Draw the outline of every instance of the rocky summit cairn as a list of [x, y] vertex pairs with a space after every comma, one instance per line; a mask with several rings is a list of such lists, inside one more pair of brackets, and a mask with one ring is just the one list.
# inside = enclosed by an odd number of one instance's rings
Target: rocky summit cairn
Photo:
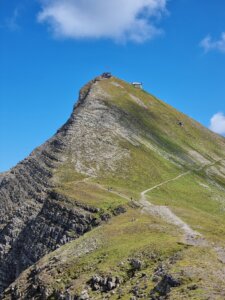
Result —
[[68, 120], [51, 139], [36, 149], [25, 159], [7, 172], [0, 174], [0, 299], [77, 299], [81, 300], [96, 299], [169, 299], [196, 299], [200, 294], [203, 299], [225, 299], [224, 283], [225, 279], [224, 263], [225, 251], [224, 235], [225, 231], [224, 195], [225, 187], [225, 139], [213, 133], [195, 121], [143, 90], [113, 76], [109, 73], [104, 73], [85, 85], [80, 91], [78, 99]]

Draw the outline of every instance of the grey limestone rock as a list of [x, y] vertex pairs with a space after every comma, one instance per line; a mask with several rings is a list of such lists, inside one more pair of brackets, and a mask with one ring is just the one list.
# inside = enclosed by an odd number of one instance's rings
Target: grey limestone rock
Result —
[[96, 78], [81, 89], [78, 102], [75, 106], [69, 120], [57, 132], [52, 138], [32, 152], [29, 156], [7, 172], [0, 174], [0, 293], [14, 281], [22, 271], [37, 261], [44, 255], [88, 231], [94, 226], [99, 225], [101, 221], [96, 219], [93, 214], [98, 212], [98, 208], [92, 208], [75, 201], [72, 208], [67, 205], [68, 199], [54, 192], [56, 183], [53, 179], [54, 171], [69, 160], [75, 171], [86, 176], [94, 176], [103, 169], [110, 172], [116, 169], [120, 160], [129, 156], [129, 152], [121, 148], [117, 142], [116, 135], [129, 136], [119, 124], [122, 118], [121, 113], [108, 107], [103, 101], [107, 96], [98, 85], [100, 78]]

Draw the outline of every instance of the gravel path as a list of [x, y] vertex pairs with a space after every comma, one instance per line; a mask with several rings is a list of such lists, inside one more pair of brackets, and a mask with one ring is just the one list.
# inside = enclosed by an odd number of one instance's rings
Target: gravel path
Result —
[[[209, 246], [209, 244], [199, 232], [193, 230], [191, 227], [175, 214], [171, 210], [168, 206], [154, 205], [147, 200], [146, 194], [162, 186], [171, 182], [176, 181], [185, 176], [193, 172], [189, 170], [171, 179], [162, 182], [145, 190], [141, 192], [141, 196], [139, 202], [138, 202], [141, 206], [142, 212], [153, 215], [157, 215], [165, 220], [169, 223], [174, 225], [178, 227], [183, 231], [184, 235], [184, 242], [187, 244], [197, 246]], [[224, 249], [220, 248], [214, 248], [219, 256], [221, 261], [225, 262], [225, 253]], [[222, 159], [203, 166], [195, 170], [199, 171], [213, 166], [224, 159]], [[131, 199], [127, 196], [114, 190], [110, 190], [110, 192], [116, 194], [116, 195], [125, 199], [130, 200]], [[95, 184], [100, 188], [106, 191], [109, 190], [99, 184]], [[88, 177], [86, 180], [88, 181]]]
[[[186, 223], [175, 214], [166, 206], [152, 205], [146, 198], [146, 194], [168, 183], [179, 180], [181, 178], [191, 173], [191, 171], [187, 171], [169, 180], [164, 181], [152, 187], [141, 192], [140, 203], [142, 206], [142, 212], [143, 212], [159, 216], [165, 220], [169, 223], [178, 226], [184, 233], [184, 237], [185, 243], [192, 245], [199, 245], [206, 246], [208, 245], [207, 241], [203, 238], [199, 232], [195, 231]], [[223, 160], [223, 159], [211, 163], [203, 166], [197, 169], [197, 171], [200, 171], [206, 168], [214, 166], [217, 163]]]
[[185, 172], [181, 174], [176, 177], [169, 180], [165, 181], [150, 188], [142, 192], [141, 193], [141, 200], [144, 196], [145, 198], [145, 194], [157, 188], [170, 182], [175, 181], [184, 176], [186, 176], [186, 175], [191, 173], [191, 171], [186, 171], [188, 172]]
[[184, 233], [184, 237], [185, 243], [192, 245], [203, 244], [203, 239], [201, 238], [201, 234], [196, 231], [193, 230], [188, 224], [183, 221], [176, 215], [166, 206], [159, 206], [151, 204], [150, 202], [143, 198], [139, 201], [142, 206], [142, 212], [147, 213], [152, 215], [156, 215], [162, 218], [168, 222], [169, 223], [178, 226]]

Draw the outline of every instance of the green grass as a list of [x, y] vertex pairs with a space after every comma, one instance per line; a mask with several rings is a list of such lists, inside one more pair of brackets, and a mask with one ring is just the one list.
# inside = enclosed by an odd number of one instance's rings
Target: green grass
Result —
[[[117, 141], [122, 148], [129, 151], [130, 156], [119, 163], [115, 172], [108, 172], [101, 170], [93, 181], [98, 182], [105, 187], [110, 187], [137, 200], [139, 199], [140, 192], [154, 185], [177, 175], [183, 170], [193, 168], [203, 164], [203, 162], [196, 162], [189, 151], [195, 151], [202, 154], [204, 158], [213, 161], [219, 156], [223, 158], [225, 146], [225, 140], [209, 131], [193, 120], [146, 92], [135, 88], [131, 85], [114, 77], [109, 80], [98, 81], [98, 85], [109, 95], [101, 99], [113, 109], [119, 110], [124, 116], [122, 122], [125, 127], [127, 126], [135, 129], [142, 143], [134, 145], [127, 141], [118, 137]], [[84, 175], [77, 173], [73, 167], [71, 162], [68, 158], [68, 162], [59, 168], [55, 175], [56, 180], [59, 184], [59, 192], [65, 193], [71, 196], [75, 196], [81, 201], [87, 203], [91, 202], [95, 205], [102, 205], [105, 207], [109, 204], [104, 204], [100, 194], [106, 198], [106, 202], [115, 201], [114, 196], [110, 198], [107, 194], [100, 192], [96, 192], [96, 187], [87, 187], [88, 192], [85, 194], [83, 185], [76, 183], [84, 179]], [[134, 101], [130, 95], [131, 94], [140, 99], [147, 108], [147, 109]], [[185, 125], [183, 128], [177, 125], [177, 120], [182, 120]], [[117, 82], [121, 87], [115, 86], [111, 82]], [[147, 147], [148, 143], [152, 149]], [[97, 199], [99, 193], [99, 202]]]
[[[170, 297], [170, 299], [176, 300], [183, 299], [192, 299], [199, 300], [212, 299], [223, 300], [224, 296], [221, 288], [224, 284], [224, 280], [223, 276], [221, 272], [221, 265], [218, 260], [215, 252], [208, 248], [195, 247], [191, 247], [182, 252], [182, 258], [172, 267], [171, 272], [175, 274], [185, 274], [182, 286], [172, 290]], [[197, 290], [191, 290], [187, 287], [193, 286], [193, 284], [197, 285]], [[214, 271], [218, 269], [218, 272]]]
[[[175, 109], [142, 90], [137, 89], [123, 81], [112, 77], [111, 81], [114, 81], [120, 84], [124, 88], [119, 88], [109, 83], [110, 81], [103, 81], [99, 83], [102, 87], [110, 96], [107, 101], [109, 106], [113, 106], [114, 105], [129, 115], [131, 122], [136, 122], [136, 124], [143, 132], [143, 134], [148, 135], [161, 147], [170, 152], [181, 156], [188, 161], [187, 154], [187, 149], [194, 150], [200, 152], [202, 155], [211, 160], [215, 156], [224, 155], [224, 150], [225, 140], [209, 131], [194, 120], [179, 112]], [[132, 94], [140, 99], [149, 108], [147, 109], [143, 108], [130, 98], [129, 94]], [[183, 128], [177, 125], [177, 120], [181, 120], [185, 123]]]
[[[128, 150], [129, 156], [118, 164], [116, 171], [112, 172], [101, 170], [96, 177], [86, 180], [85, 176], [76, 172], [69, 157], [67, 162], [56, 171], [54, 179], [57, 184], [57, 191], [75, 201], [100, 208], [109, 212], [119, 205], [124, 205], [128, 208], [129, 200], [125, 199], [122, 194], [138, 201], [142, 191], [162, 182], [175, 177], [186, 170], [193, 170], [190, 174], [160, 187], [148, 194], [149, 201], [154, 204], [169, 206], [173, 212], [194, 229], [200, 232], [211, 243], [224, 246], [225, 226], [224, 191], [210, 181], [205, 169], [193, 171], [205, 162], [196, 159], [189, 151], [195, 151], [201, 154], [206, 161], [212, 162], [225, 156], [225, 140], [209, 131], [198, 123], [142, 90], [136, 89], [130, 85], [116, 78], [97, 82], [108, 95], [102, 99], [107, 106], [120, 111], [124, 117], [121, 123], [136, 130], [142, 143], [134, 145], [129, 142], [118, 137], [116, 141], [122, 148]], [[169, 224], [161, 218], [143, 214], [140, 209], [129, 208], [126, 213], [110, 220], [108, 224], [104, 224], [47, 256], [38, 264], [44, 266], [40, 277], [49, 287], [64, 290], [69, 287], [74, 291], [81, 290], [93, 274], [109, 274], [118, 275], [124, 279], [123, 287], [124, 295], [121, 299], [130, 299], [130, 290], [141, 277], [129, 278], [129, 266], [128, 258], [139, 257], [145, 262], [144, 272], [151, 278], [155, 267], [161, 262], [167, 262], [169, 258], [178, 254], [179, 258], [173, 265], [169, 264], [170, 271], [174, 274], [179, 276], [183, 272], [184, 281], [180, 287], [172, 291], [171, 299], [206, 299], [206, 288], [213, 289], [221, 284], [215, 273], [221, 267], [212, 249], [201, 247], [188, 247], [181, 243], [182, 233], [180, 229]], [[80, 246], [90, 247], [94, 240], [98, 245], [97, 249], [79, 257], [75, 255]], [[225, 185], [223, 177], [211, 174], [211, 179], [222, 185]], [[197, 283], [199, 287], [195, 292], [188, 289], [190, 283]], [[129, 95], [131, 94], [140, 99], [147, 108], [140, 105]], [[57, 267], [51, 265], [51, 261], [55, 255], [58, 259]], [[148, 290], [152, 289], [154, 284], [149, 278], [148, 285]], [[184, 122], [184, 128], [177, 125], [178, 119]], [[207, 271], [211, 272], [209, 277], [200, 275]], [[99, 294], [93, 294], [94, 299], [102, 299]], [[121, 87], [112, 86], [112, 81], [117, 82]], [[113, 192], [108, 191], [108, 187], [113, 187]], [[110, 299], [117, 299], [117, 294]], [[112, 192], [122, 193], [120, 195]]]
[[82, 174], [78, 173], [72, 168], [72, 164], [67, 163], [60, 166], [55, 173], [54, 180], [57, 185], [56, 192], [66, 196], [71, 200], [77, 201], [81, 203], [102, 209], [111, 211], [116, 207], [120, 205], [126, 204], [128, 201], [121, 196], [119, 196], [109, 191], [107, 185], [99, 185], [98, 183], [99, 181], [94, 182], [94, 180]]
[[76, 171], [73, 167], [72, 162], [68, 161], [67, 162], [67, 163], [60, 165], [58, 168], [55, 172], [54, 176], [55, 180], [58, 185], [71, 184], [69, 183], [75, 182], [82, 181], [86, 176], [80, 173], [76, 172]]
[[151, 203], [159, 205], [164, 205], [168, 206], [179, 216], [186, 222], [192, 226], [193, 228], [202, 233], [210, 240], [219, 242], [224, 244], [225, 226], [225, 204], [224, 191], [219, 189], [216, 185], [210, 182], [206, 181], [204, 177], [192, 173], [183, 177], [176, 181], [171, 182], [162, 186], [159, 188], [152, 191], [148, 194], [148, 198]]
[[[131, 290], [135, 285], [144, 286], [145, 281], [141, 278], [144, 272], [148, 278], [146, 291], [148, 294], [155, 284], [151, 279], [156, 267], [162, 263], [168, 266], [170, 274], [177, 278], [182, 278], [182, 283], [180, 287], [172, 290], [170, 299], [176, 300], [183, 299], [194, 299], [203, 300], [217, 289], [220, 291], [223, 279], [216, 275], [220, 267], [216, 256], [211, 249], [200, 247], [188, 247], [178, 242], [182, 239], [181, 233], [178, 233], [177, 228], [156, 217], [140, 214], [139, 210], [129, 209], [126, 213], [113, 219], [108, 223], [89, 232], [79, 239], [65, 245], [41, 259], [37, 267], [41, 271], [38, 276], [40, 282], [44, 282], [47, 287], [51, 290], [55, 289], [64, 291], [69, 288], [70, 292], [74, 293], [80, 293], [85, 287], [87, 282], [94, 274], [118, 276], [124, 281], [121, 285], [122, 293], [121, 299], [129, 299], [132, 295]], [[137, 258], [141, 260], [143, 264], [143, 269], [137, 272], [133, 278], [130, 274], [131, 267], [128, 259]], [[26, 287], [25, 283], [29, 270], [24, 273], [20, 279], [20, 283], [25, 290]], [[93, 292], [89, 291], [89, 295], [95, 299], [102, 299], [102, 295], [98, 292]], [[89, 253], [85, 253], [84, 249], [90, 248], [93, 243], [97, 243], [97, 248]], [[187, 288], [192, 284], [197, 284], [197, 290], [192, 291]], [[111, 299], [118, 299], [118, 289]], [[171, 261], [172, 257], [176, 258], [172, 264]], [[57, 258], [57, 264], [53, 263]], [[83, 249], [83, 255], [80, 249]]]
[[128, 143], [123, 142], [123, 147], [129, 150], [130, 154], [130, 158], [124, 161], [117, 169], [116, 173], [106, 174], [100, 175], [96, 180], [100, 181], [102, 185], [110, 186], [119, 191], [126, 194], [134, 199], [139, 200], [140, 192], [147, 188], [160, 182], [168, 179], [179, 174], [182, 170], [176, 166], [169, 161], [165, 159], [156, 152], [149, 149], [143, 145], [136, 147]]
[[[127, 294], [129, 293], [129, 271], [131, 267], [128, 260], [130, 258], [140, 258], [144, 264], [144, 268], [141, 272], [145, 272], [151, 276], [154, 269], [160, 261], [165, 260], [184, 249], [184, 246], [178, 243], [179, 239], [176, 228], [174, 226], [166, 224], [164, 221], [144, 214], [140, 214], [138, 210], [130, 209], [126, 213], [115, 218], [103, 226], [95, 229], [79, 239], [62, 247], [58, 250], [45, 257], [38, 265], [44, 267], [40, 279], [44, 279], [47, 284], [52, 288], [59, 289], [65, 289], [71, 285], [71, 280], [73, 280], [73, 291], [80, 291], [84, 288], [86, 283], [94, 274], [118, 276], [123, 279], [123, 282], [128, 284], [126, 290]], [[88, 245], [94, 240], [98, 241], [99, 245], [95, 251], [84, 255], [76, 259], [76, 250], [82, 243]], [[45, 268], [45, 266], [50, 265], [54, 256], [58, 259], [57, 269]], [[153, 282], [148, 288], [153, 287]]]
[[128, 201], [121, 196], [121, 197], [107, 190], [106, 186], [105, 189], [100, 188], [99, 186], [94, 183], [88, 182], [73, 182], [71, 183], [65, 184], [56, 189], [56, 191], [64, 195], [81, 203], [85, 204], [106, 210], [111, 210], [116, 207], [120, 205], [126, 204]]

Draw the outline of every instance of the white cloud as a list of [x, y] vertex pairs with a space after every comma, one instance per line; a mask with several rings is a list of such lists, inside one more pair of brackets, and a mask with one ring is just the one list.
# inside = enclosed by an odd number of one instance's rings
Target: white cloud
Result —
[[0, 29], [2, 28], [6, 29], [10, 31], [16, 31], [20, 29], [20, 27], [18, 21], [18, 20], [20, 16], [21, 11], [21, 7], [16, 7], [11, 13], [11, 15], [2, 20], [1, 19], [0, 25]]
[[9, 18], [6, 20], [6, 24], [9, 29], [13, 31], [18, 30], [19, 28], [18, 22], [16, 21], [18, 21], [19, 13], [19, 8], [15, 8], [13, 12], [13, 16], [12, 14], [11, 18]]
[[220, 39], [216, 40], [213, 40], [211, 36], [209, 35], [202, 40], [200, 44], [201, 47], [204, 48], [205, 52], [208, 52], [213, 50], [217, 50], [223, 53], [225, 53], [225, 33], [224, 31], [221, 35]]
[[136, 42], [142, 42], [159, 34], [161, 31], [156, 25], [161, 16], [166, 12], [166, 5], [168, 0], [39, 0], [42, 5], [42, 9], [38, 16], [38, 22], [47, 22], [56, 37], [72, 38], [76, 39], [87, 38], [109, 38], [121, 42], [129, 40]]
[[219, 112], [215, 114], [214, 114], [210, 121], [210, 129], [215, 132], [219, 134], [220, 134], [224, 135], [225, 133], [225, 115], [223, 113]]

